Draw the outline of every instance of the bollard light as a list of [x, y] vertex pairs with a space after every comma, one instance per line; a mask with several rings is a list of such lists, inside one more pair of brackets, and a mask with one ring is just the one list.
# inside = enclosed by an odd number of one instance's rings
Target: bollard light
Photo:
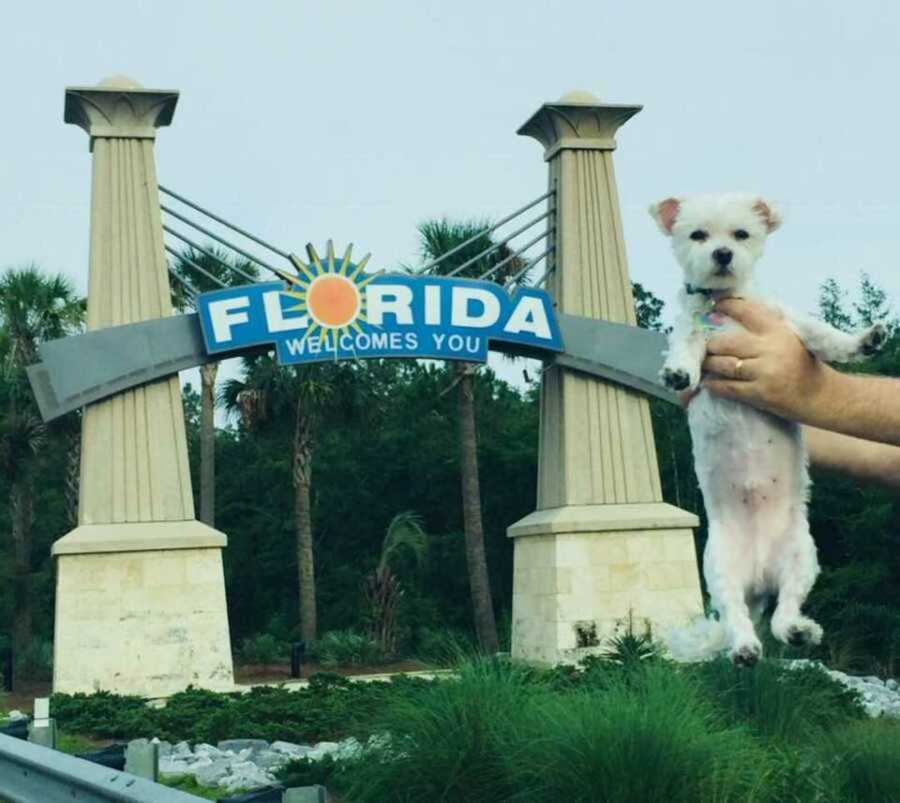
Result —
[[13, 655], [12, 646], [6, 646], [0, 649], [0, 673], [3, 679], [3, 688], [5, 692], [13, 692]]
[[304, 651], [304, 646], [303, 642], [293, 642], [291, 645], [291, 678], [301, 678], [301, 667]]

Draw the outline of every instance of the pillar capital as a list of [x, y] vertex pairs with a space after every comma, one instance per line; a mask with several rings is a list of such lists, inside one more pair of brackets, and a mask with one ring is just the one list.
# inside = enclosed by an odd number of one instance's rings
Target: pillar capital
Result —
[[610, 151], [616, 148], [615, 134], [624, 123], [643, 108], [639, 105], [605, 104], [589, 92], [576, 91], [565, 94], [559, 101], [543, 104], [517, 131], [518, 135], [529, 136], [539, 141], [545, 148], [544, 159], [548, 161], [560, 151], [565, 149]]
[[68, 87], [65, 94], [64, 122], [81, 126], [89, 135], [92, 149], [95, 138], [123, 138], [154, 139], [157, 128], [171, 124], [179, 93], [174, 90], [145, 89], [134, 80], [120, 76], [104, 79], [95, 87]]

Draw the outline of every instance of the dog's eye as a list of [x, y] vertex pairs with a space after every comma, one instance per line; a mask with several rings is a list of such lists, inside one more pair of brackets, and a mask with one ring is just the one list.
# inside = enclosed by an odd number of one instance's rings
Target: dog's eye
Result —
[[694, 241], [702, 242], [709, 238], [707, 232], [700, 230], [694, 230], [690, 235], [690, 239]]
[[734, 232], [734, 238], [737, 240], [744, 240], [748, 239], [750, 235], [747, 231], [742, 229], [739, 229]]

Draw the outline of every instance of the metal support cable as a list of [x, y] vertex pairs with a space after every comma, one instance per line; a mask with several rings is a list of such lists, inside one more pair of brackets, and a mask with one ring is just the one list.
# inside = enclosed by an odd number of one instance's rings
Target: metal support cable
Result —
[[273, 266], [260, 258], [253, 255], [239, 247], [233, 244], [206, 228], [160, 203], [160, 209], [186, 224], [208, 236], [246, 258], [275, 274], [280, 278], [284, 278], [285, 272], [280, 269]]
[[[164, 224], [162, 226], [163, 230], [184, 242], [192, 248], [218, 263], [228, 270], [232, 271], [251, 282], [255, 282], [259, 280], [250, 275], [233, 265], [224, 260], [213, 252], [201, 246], [189, 238], [168, 226]], [[166, 245], [167, 250], [168, 250], [179, 258], [187, 260], [187, 258], [173, 251]]]
[[549, 209], [541, 215], [534, 218], [511, 234], [507, 236], [497, 243], [493, 243], [487, 248], [458, 267], [446, 274], [447, 277], [455, 276], [471, 265], [477, 262], [493, 252], [507, 245], [509, 241], [522, 233], [540, 221], [550, 216], [553, 211]]
[[516, 283], [531, 270], [531, 269], [555, 250], [555, 246], [550, 246], [543, 252], [529, 261], [520, 271], [515, 274], [506, 282], [506, 286], [510, 286]]
[[484, 274], [478, 277], [479, 280], [485, 280], [497, 272], [501, 268], [508, 263], [519, 257], [530, 248], [543, 239], [549, 236], [552, 230], [548, 228], [521, 248], [510, 254]]
[[551, 274], [555, 272], [555, 266], [550, 266], [536, 283], [535, 283], [534, 287], [539, 287], [543, 285]]
[[183, 289], [189, 299], [194, 304], [199, 293], [198, 292], [187, 279], [183, 277], [169, 265], [168, 268], [169, 273], [172, 277]]
[[161, 192], [181, 202], [204, 215], [214, 220], [286, 259], [290, 259], [290, 254], [276, 247], [247, 231], [228, 221], [169, 189], [161, 185], [158, 185]]
[[226, 284], [192, 260], [180, 254], [168, 245], [165, 245], [165, 249], [179, 260], [188, 265], [203, 275], [215, 284], [222, 288], [228, 287]]
[[443, 261], [472, 243], [476, 241], [483, 236], [491, 233], [524, 212], [530, 209], [542, 201], [555, 194], [555, 188], [545, 193], [534, 200], [469, 238], [425, 265], [414, 273], [414, 275], [420, 275], [432, 269]]

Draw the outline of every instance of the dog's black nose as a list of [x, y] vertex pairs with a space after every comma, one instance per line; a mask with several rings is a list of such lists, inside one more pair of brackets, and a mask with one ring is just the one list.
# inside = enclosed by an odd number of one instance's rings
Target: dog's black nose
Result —
[[729, 248], [718, 248], [712, 252], [713, 260], [719, 265], [723, 267], [730, 265], [734, 253]]

